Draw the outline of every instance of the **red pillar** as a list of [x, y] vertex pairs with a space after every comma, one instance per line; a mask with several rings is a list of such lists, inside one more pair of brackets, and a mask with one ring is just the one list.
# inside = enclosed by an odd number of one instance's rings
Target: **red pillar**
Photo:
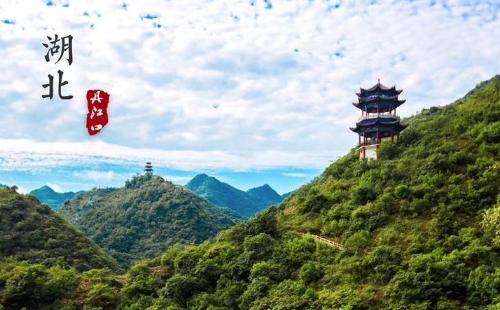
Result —
[[363, 159], [366, 158], [366, 146], [367, 140], [365, 135], [364, 134], [364, 139], [363, 154]]
[[394, 132], [395, 131], [391, 130], [391, 142], [394, 142]]

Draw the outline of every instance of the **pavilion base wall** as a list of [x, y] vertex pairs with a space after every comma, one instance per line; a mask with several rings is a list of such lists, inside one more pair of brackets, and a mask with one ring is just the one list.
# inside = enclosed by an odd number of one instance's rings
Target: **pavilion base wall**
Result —
[[359, 151], [359, 158], [360, 160], [365, 159], [372, 159], [377, 160], [377, 152], [378, 144], [374, 144], [372, 145], [360, 146]]

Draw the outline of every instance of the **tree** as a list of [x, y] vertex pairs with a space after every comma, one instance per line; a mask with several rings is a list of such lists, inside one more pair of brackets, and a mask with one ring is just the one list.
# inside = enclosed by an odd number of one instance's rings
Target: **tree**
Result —
[[317, 263], [313, 262], [310, 261], [303, 265], [299, 273], [299, 278], [303, 281], [305, 285], [308, 285], [318, 280], [325, 275], [321, 268]]

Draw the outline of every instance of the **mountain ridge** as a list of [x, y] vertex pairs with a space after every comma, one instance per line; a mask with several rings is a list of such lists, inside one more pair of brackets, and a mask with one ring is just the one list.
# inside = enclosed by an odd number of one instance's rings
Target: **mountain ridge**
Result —
[[55, 191], [48, 185], [45, 185], [37, 189], [31, 191], [30, 194], [36, 196], [41, 202], [46, 204], [50, 206], [53, 210], [57, 210], [61, 208], [62, 204], [67, 200], [73, 199], [79, 194], [86, 192], [84, 191], [73, 192], [71, 191], [69, 192], [59, 193]]
[[284, 198], [267, 184], [244, 191], [236, 188], [227, 183], [222, 182], [216, 178], [203, 173], [197, 175], [184, 186], [216, 205], [229, 208], [241, 215], [248, 218], [254, 216], [268, 207], [282, 202]]
[[106, 250], [122, 264], [128, 265], [137, 260], [156, 256], [177, 242], [184, 243], [200, 243], [215, 236], [221, 230], [232, 226], [242, 219], [233, 213], [214, 205], [183, 187], [175, 185], [159, 176], [150, 174], [134, 176], [131, 180], [127, 180], [124, 187], [103, 189], [95, 189], [83, 194], [64, 204], [58, 213], [81, 229], [85, 234]]
[[107, 267], [116, 270], [120, 269], [117, 263], [100, 249], [97, 245], [84, 236], [80, 231], [71, 226], [60, 217], [49, 207], [42, 204], [35, 196], [27, 194], [25, 195], [17, 193], [14, 186], [7, 189], [0, 188], [0, 258], [10, 257], [20, 260], [26, 260], [32, 263], [40, 263], [50, 267], [56, 265], [68, 267], [72, 266], [81, 271], [97, 268]]

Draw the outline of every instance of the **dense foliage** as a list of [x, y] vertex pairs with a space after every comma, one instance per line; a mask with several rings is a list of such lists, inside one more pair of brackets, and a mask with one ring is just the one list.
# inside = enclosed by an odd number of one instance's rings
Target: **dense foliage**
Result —
[[135, 261], [146, 258], [152, 258], [162, 253], [170, 246], [178, 242], [185, 243], [200, 243], [215, 236], [219, 231], [229, 228], [237, 222], [238, 218], [187, 190], [168, 181], [156, 175], [148, 173], [135, 176], [130, 180], [126, 181], [125, 187], [119, 188], [95, 189], [79, 196], [63, 205], [59, 212], [62, 216], [71, 221], [78, 227], [90, 238], [103, 248], [122, 264], [128, 265]]
[[272, 205], [276, 205], [282, 202], [289, 194], [285, 196], [281, 196], [267, 184], [262, 186], [250, 189], [246, 192], [235, 188], [228, 184], [221, 182], [217, 179], [204, 174], [199, 174], [192, 179], [186, 186], [188, 188], [209, 201], [218, 206], [230, 208], [238, 214], [247, 218], [252, 217]]
[[33, 309], [56, 310], [71, 310], [84, 309], [88, 310], [109, 309], [116, 309], [120, 293], [118, 288], [121, 284], [115, 274], [109, 269], [94, 269], [78, 273], [74, 268], [64, 268], [56, 265], [51, 267], [41, 264], [30, 264], [12, 259], [1, 259], [0, 264], [0, 309], [5, 310]]
[[46, 185], [38, 189], [32, 191], [29, 193], [35, 196], [43, 203], [49, 205], [52, 209], [57, 210], [61, 207], [65, 200], [69, 200], [75, 198], [79, 194], [84, 192], [82, 191], [76, 193], [72, 192], [58, 193], [48, 186]]
[[[358, 161], [355, 150], [326, 169], [320, 177], [296, 191], [279, 209], [272, 208], [247, 223], [238, 225], [220, 235], [217, 241], [186, 249], [172, 248], [159, 258], [137, 264], [130, 270], [122, 291], [123, 309], [278, 309], [497, 309], [500, 305], [500, 166], [498, 161], [500, 149], [500, 78], [495, 78], [470, 95], [467, 99], [448, 106], [426, 110], [406, 120], [409, 126], [403, 133], [399, 144], [384, 142], [380, 149], [381, 161]], [[308, 232], [342, 243], [343, 250], [327, 244], [308, 234], [303, 237], [295, 232]]]
[[73, 267], [80, 271], [107, 267], [116, 270], [120, 269], [117, 263], [90, 240], [86, 238], [83, 234], [57, 215], [46, 205], [42, 205], [38, 199], [31, 195], [22, 195], [16, 192], [16, 186], [0, 189], [0, 259], [8, 257], [19, 260], [25, 260], [31, 263], [39, 263], [49, 266], [60, 266], [66, 268]]

